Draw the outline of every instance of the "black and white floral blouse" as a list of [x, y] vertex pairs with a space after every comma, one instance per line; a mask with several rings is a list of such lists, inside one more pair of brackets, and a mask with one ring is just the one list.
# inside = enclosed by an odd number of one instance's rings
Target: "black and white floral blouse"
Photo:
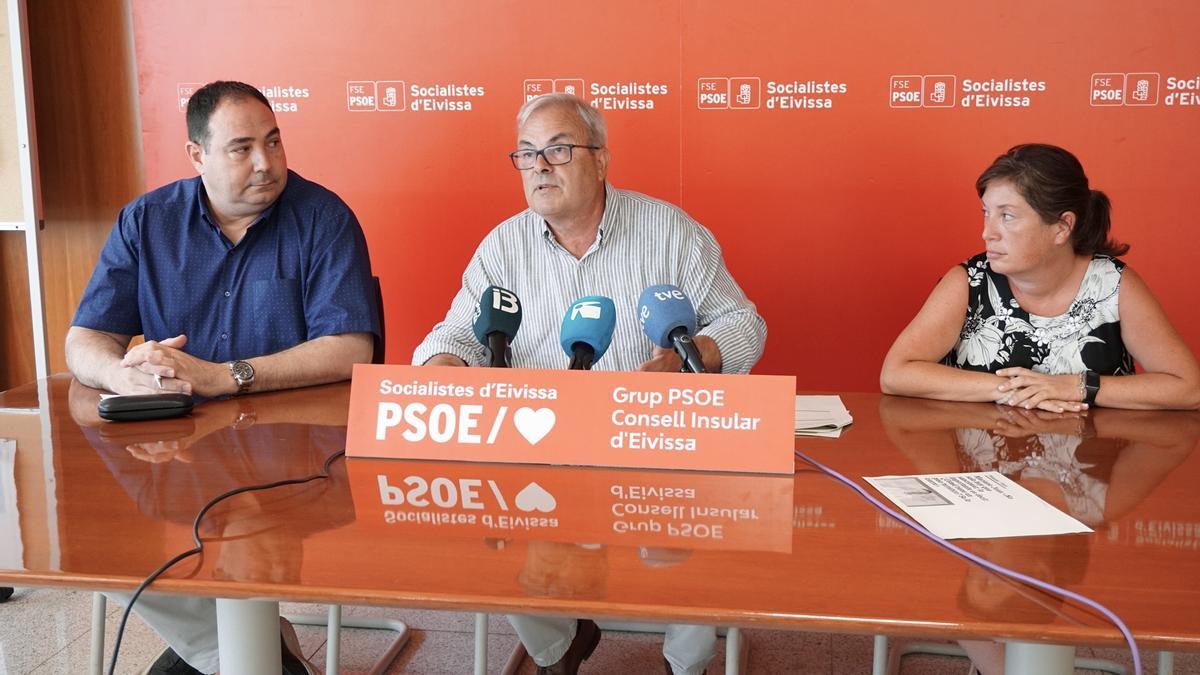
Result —
[[1008, 367], [1022, 367], [1049, 374], [1077, 373], [1089, 370], [1105, 375], [1124, 375], [1134, 373], [1133, 361], [1122, 341], [1119, 321], [1118, 298], [1124, 263], [1118, 259], [1100, 255], [1093, 257], [1075, 298], [1068, 310], [1059, 316], [1045, 317], [1031, 314], [1020, 307], [1011, 290], [1006, 277], [991, 270], [985, 254], [980, 253], [962, 264], [967, 271], [969, 282], [968, 307], [958, 342], [941, 363], [964, 369], [991, 372]]

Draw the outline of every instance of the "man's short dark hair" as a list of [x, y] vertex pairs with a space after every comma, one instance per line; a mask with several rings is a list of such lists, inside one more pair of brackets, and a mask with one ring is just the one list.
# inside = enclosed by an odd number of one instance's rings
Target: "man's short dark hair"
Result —
[[253, 98], [271, 110], [271, 104], [261, 91], [246, 83], [234, 81], [216, 81], [205, 85], [196, 91], [188, 101], [186, 115], [188, 135], [189, 140], [201, 146], [207, 151], [210, 136], [209, 121], [214, 111], [226, 100], [241, 100], [247, 98]]

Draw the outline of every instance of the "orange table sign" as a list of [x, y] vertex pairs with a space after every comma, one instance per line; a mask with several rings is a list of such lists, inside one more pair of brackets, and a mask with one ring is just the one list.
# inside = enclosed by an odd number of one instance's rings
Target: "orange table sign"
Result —
[[793, 474], [795, 377], [772, 376], [432, 367], [358, 364], [354, 368], [348, 424], [347, 455], [351, 457], [476, 461]]
[[494, 540], [531, 540], [588, 544], [623, 545], [676, 549], [790, 552], [792, 540], [793, 476], [537, 466], [452, 462], [362, 460], [348, 463], [349, 480], [356, 512], [361, 522], [380, 534], [445, 536]]

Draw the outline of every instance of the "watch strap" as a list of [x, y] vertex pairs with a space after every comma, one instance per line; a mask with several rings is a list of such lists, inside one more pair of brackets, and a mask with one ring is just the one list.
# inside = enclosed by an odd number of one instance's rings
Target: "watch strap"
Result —
[[1093, 371], [1088, 370], [1085, 374], [1084, 379], [1084, 385], [1085, 393], [1084, 402], [1090, 406], [1095, 405], [1096, 398], [1100, 387], [1100, 375]]

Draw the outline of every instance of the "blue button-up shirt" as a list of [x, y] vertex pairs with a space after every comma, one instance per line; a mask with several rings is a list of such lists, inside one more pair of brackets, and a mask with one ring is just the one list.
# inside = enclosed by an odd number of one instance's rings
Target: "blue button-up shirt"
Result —
[[125, 335], [143, 334], [147, 340], [160, 340], [184, 333], [189, 339], [183, 351], [207, 361], [223, 362], [274, 353], [325, 335], [361, 332], [381, 334], [366, 242], [358, 222], [350, 208], [334, 193], [289, 171], [286, 186], [277, 201], [259, 216], [236, 246], [221, 232], [207, 206], [203, 184], [199, 177], [177, 181], [141, 196], [122, 208], [72, 322], [76, 326]]

